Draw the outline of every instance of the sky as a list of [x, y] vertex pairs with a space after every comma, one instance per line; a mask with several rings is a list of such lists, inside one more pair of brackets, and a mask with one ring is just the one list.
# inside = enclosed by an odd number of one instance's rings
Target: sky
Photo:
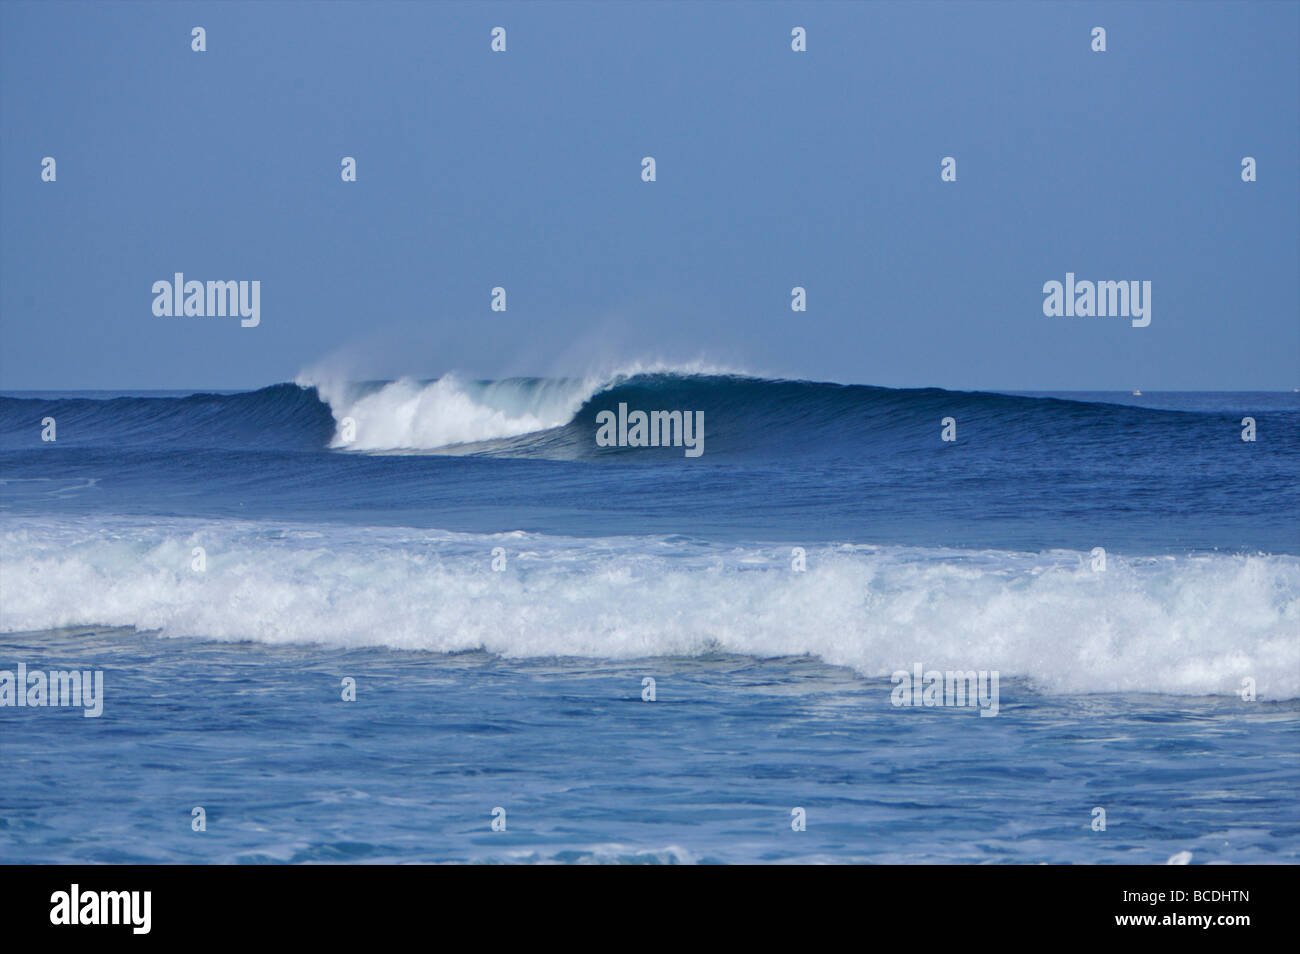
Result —
[[[356, 378], [588, 374], [641, 362], [693, 362], [759, 374], [891, 386], [999, 390], [1291, 390], [1300, 375], [1300, 3], [743, 3], [737, 2], [469, 3], [32, 3], [0, 1], [0, 389], [255, 388], [324, 368]], [[155, 316], [153, 285], [179, 271], [189, 280], [260, 281], [260, 320]], [[1151, 319], [1045, 317], [1043, 284], [1076, 280], [1151, 281]], [[942, 158], [956, 159], [956, 182], [940, 181]], [[1256, 158], [1257, 182], [1241, 181], [1244, 156]], [[356, 182], [341, 180], [342, 157], [356, 158]], [[791, 310], [793, 287], [806, 288], [806, 312]], [[506, 311], [492, 311], [492, 288], [506, 289]], [[791, 50], [793, 28], [806, 30], [806, 52]], [[656, 181], [642, 181], [644, 156], [656, 159]], [[490, 49], [496, 26], [506, 28], [506, 51]], [[206, 51], [191, 49], [193, 27], [206, 30]], [[56, 181], [42, 181], [43, 158], [55, 158]], [[1106, 29], [1106, 52], [1091, 49], [1096, 26]]]

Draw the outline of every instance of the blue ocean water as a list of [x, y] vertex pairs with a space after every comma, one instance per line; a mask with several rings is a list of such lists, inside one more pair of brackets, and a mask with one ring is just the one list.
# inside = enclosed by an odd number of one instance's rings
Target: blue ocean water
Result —
[[[590, 378], [352, 382], [307, 379], [243, 393], [48, 393], [0, 395], [0, 670], [103, 670], [103, 715], [88, 720], [78, 708], [0, 707], [0, 861], [1157, 862], [1189, 850], [1195, 862], [1300, 861], [1300, 393], [997, 394], [893, 389], [662, 370]], [[597, 446], [599, 414], [626, 408], [704, 412], [703, 449]], [[892, 673], [915, 670], [997, 672], [998, 707], [899, 706]], [[207, 831], [191, 830], [194, 807], [204, 807]], [[1242, 441], [1243, 417], [1255, 420], [1255, 441]], [[955, 421], [956, 441], [941, 440], [944, 418]]]

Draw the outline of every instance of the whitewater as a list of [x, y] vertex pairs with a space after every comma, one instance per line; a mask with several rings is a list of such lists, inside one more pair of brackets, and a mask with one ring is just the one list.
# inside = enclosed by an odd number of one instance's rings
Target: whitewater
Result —
[[[725, 652], [762, 658], [805, 655], [870, 676], [884, 676], [921, 658], [948, 669], [973, 659], [1048, 692], [1162, 692], [1178, 694], [1236, 694], [1244, 677], [1255, 677], [1261, 697], [1290, 699], [1300, 695], [1300, 558], [1285, 556], [1112, 557], [1104, 574], [1090, 569], [1089, 554], [1055, 551], [1039, 554], [844, 545], [806, 550], [806, 571], [794, 571], [790, 547], [721, 546], [663, 537], [572, 539], [517, 532], [485, 535], [244, 523], [17, 520], [0, 535], [6, 590], [0, 625], [7, 632], [98, 625], [156, 631], [164, 636], [449, 652], [482, 650], [510, 657], [575, 656], [618, 659]], [[191, 555], [197, 546], [211, 556], [204, 573], [193, 572]], [[506, 569], [491, 569], [499, 547]]]
[[[335, 375], [304, 371], [294, 382], [301, 388], [314, 390], [329, 407], [337, 428], [329, 446], [359, 451], [394, 450], [425, 451], [445, 450], [457, 445], [488, 442], [560, 428], [572, 422], [581, 408], [595, 396], [637, 378], [657, 375], [678, 378], [727, 376], [736, 380], [752, 376], [701, 362], [674, 365], [660, 362], [640, 362], [580, 377], [551, 379], [523, 378], [483, 381], [451, 373], [429, 381], [407, 378], [386, 382], [357, 382]], [[352, 420], [356, 435], [346, 440], [338, 430], [344, 420]]]

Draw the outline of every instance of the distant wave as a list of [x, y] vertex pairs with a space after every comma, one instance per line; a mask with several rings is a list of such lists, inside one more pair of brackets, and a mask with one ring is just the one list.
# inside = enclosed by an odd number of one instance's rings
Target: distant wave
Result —
[[[432, 381], [352, 382], [304, 379], [237, 394], [196, 394], [183, 397], [47, 398], [0, 397], [0, 449], [38, 447], [41, 418], [56, 417], [59, 446], [152, 447], [462, 454], [537, 457], [599, 457], [629, 452], [626, 448], [595, 447], [596, 414], [625, 402], [631, 410], [704, 410], [708, 454], [860, 455], [887, 456], [934, 444], [942, 416], [954, 416], [964, 436], [995, 433], [1000, 447], [1039, 440], [1131, 442], [1135, 440], [1185, 443], [1199, 435], [1187, 429], [1199, 423], [1222, 435], [1230, 415], [1092, 403], [1051, 398], [927, 389], [905, 389], [764, 378], [692, 368], [657, 370], [652, 366], [585, 378], [474, 380], [451, 374]], [[353, 441], [345, 441], [340, 427], [348, 418], [355, 429]]]
[[[792, 572], [789, 547], [706, 544], [678, 537], [607, 537], [583, 540], [518, 532], [486, 535], [396, 529], [296, 526], [235, 521], [13, 518], [0, 533], [0, 630], [11, 632], [74, 626], [125, 626], [217, 640], [361, 646], [437, 652], [482, 650], [506, 656], [628, 658], [725, 652], [760, 657], [810, 655], [876, 678], [919, 662], [929, 668], [996, 669], [1046, 692], [1146, 692], [1233, 695], [1249, 676], [1265, 700], [1300, 697], [1300, 558], [1290, 556], [1127, 557], [1112, 553], [1106, 572], [1092, 572], [1083, 553], [859, 546], [808, 548], [806, 572]], [[490, 569], [493, 548], [502, 547], [508, 562], [503, 573]], [[206, 572], [191, 570], [193, 547], [207, 550]]]

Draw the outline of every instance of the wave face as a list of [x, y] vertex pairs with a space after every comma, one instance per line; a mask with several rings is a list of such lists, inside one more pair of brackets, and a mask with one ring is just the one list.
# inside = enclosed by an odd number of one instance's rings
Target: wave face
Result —
[[[675, 537], [560, 538], [519, 532], [487, 535], [392, 529], [300, 526], [231, 521], [58, 521], [18, 519], [0, 533], [0, 562], [4, 567], [0, 628], [12, 632], [80, 625], [129, 626], [179, 636], [276, 644], [311, 643], [342, 647], [376, 646], [445, 653], [480, 649], [510, 657], [574, 656], [619, 659], [725, 652], [764, 658], [809, 655], [874, 678], [912, 667], [997, 670], [1047, 693], [1129, 692], [1232, 696], [1251, 677], [1264, 700], [1300, 697], [1300, 558], [1285, 556], [1112, 557], [1104, 573], [1091, 570], [1086, 553], [839, 546], [808, 548], [805, 572], [794, 572], [790, 547], [723, 546]], [[203, 573], [192, 569], [196, 546], [207, 553]], [[491, 569], [497, 547], [507, 563], [501, 572]]]
[[103, 447], [127, 450], [152, 448], [321, 450], [327, 445], [333, 427], [329, 408], [313, 392], [285, 382], [255, 391], [232, 394], [203, 393], [179, 396], [63, 397], [26, 397], [0, 396], [0, 450], [41, 448], [42, 419], [54, 418], [58, 447]]
[[[596, 447], [597, 414], [625, 402], [629, 409], [705, 411], [709, 456], [799, 455], [895, 457], [923, 449], [957, 450], [970, 444], [995, 442], [1000, 451], [1055, 440], [1055, 454], [1068, 458], [1071, 448], [1109, 442], [1122, 454], [1164, 451], [1204, 440], [1239, 439], [1239, 414], [1217, 410], [1155, 408], [1021, 395], [924, 389], [900, 389], [695, 372], [635, 371], [586, 378], [471, 380], [452, 374], [430, 381], [351, 383], [306, 378], [245, 393], [113, 398], [0, 396], [0, 450], [40, 447], [40, 420], [55, 417], [61, 446], [436, 452], [546, 458], [654, 457], [658, 448]], [[1266, 395], [1279, 426], [1257, 449], [1259, 453], [1299, 451], [1300, 400], [1294, 395]], [[949, 449], [938, 442], [941, 418], [951, 416], [958, 422], [958, 443]], [[350, 417], [356, 434], [349, 442], [340, 433], [340, 423]]]

